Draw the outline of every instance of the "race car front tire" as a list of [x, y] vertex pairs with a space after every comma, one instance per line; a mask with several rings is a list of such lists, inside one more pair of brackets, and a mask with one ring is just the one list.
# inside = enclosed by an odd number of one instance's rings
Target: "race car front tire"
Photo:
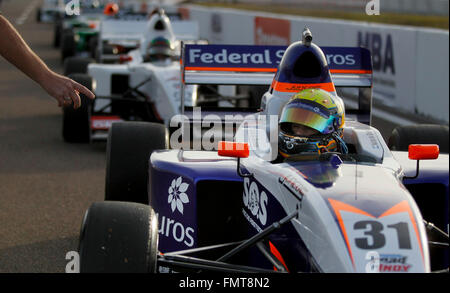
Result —
[[69, 29], [64, 29], [62, 34], [61, 41], [61, 57], [63, 62], [66, 58], [67, 58], [75, 55], [76, 51], [76, 45], [75, 38], [73, 30]]
[[[84, 95], [80, 93], [81, 105], [78, 109], [74, 109], [72, 105], [67, 106], [63, 108], [63, 123], [62, 127], [63, 137], [66, 142], [73, 143], [86, 143], [90, 142], [90, 119], [92, 106], [93, 102], [88, 98]], [[85, 74], [73, 74], [68, 76], [68, 77], [81, 84], [90, 90], [92, 89], [92, 78]]]
[[396, 151], [408, 151], [409, 144], [438, 144], [441, 153], [449, 153], [449, 127], [446, 125], [422, 124], [424, 125], [413, 125], [399, 126], [394, 129], [388, 141], [388, 146], [391, 150]]
[[114, 122], [110, 128], [107, 143], [106, 177], [105, 184], [105, 200], [134, 202], [138, 203], [149, 204], [149, 199], [147, 190], [149, 177], [148, 174], [148, 164], [151, 153], [155, 150], [168, 148], [168, 138], [166, 127], [162, 124], [146, 122]]
[[88, 65], [91, 63], [95, 63], [95, 60], [91, 58], [75, 56], [71, 56], [73, 57], [69, 57], [64, 60], [64, 75], [67, 76], [71, 74], [79, 73], [83, 74], [87, 74]]
[[97, 202], [92, 204], [86, 212], [82, 223], [78, 249], [80, 257], [80, 273], [152, 273], [156, 272], [158, 246], [158, 221], [153, 209], [149, 206], [135, 203], [117, 202]]

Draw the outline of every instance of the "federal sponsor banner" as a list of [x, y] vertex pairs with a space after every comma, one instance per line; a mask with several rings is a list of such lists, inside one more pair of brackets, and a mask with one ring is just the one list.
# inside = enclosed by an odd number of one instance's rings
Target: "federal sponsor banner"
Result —
[[[225, 71], [234, 71], [275, 72], [287, 47], [286, 46], [246, 45], [198, 45], [186, 44], [184, 50], [184, 65], [186, 70]], [[351, 73], [355, 74], [362, 73], [371, 73], [372, 67], [370, 53], [367, 49], [356, 47], [322, 47], [331, 71], [335, 73]]]
[[364, 48], [356, 47], [321, 47], [327, 59], [328, 64], [332, 73], [344, 73], [363, 74], [372, 72], [372, 67], [371, 56], [370, 51]]
[[267, 46], [257, 45], [253, 46], [243, 45], [185, 45], [184, 64], [186, 70], [206, 70], [241, 71], [247, 69], [253, 71], [265, 71], [274, 72], [280, 61], [287, 46]]

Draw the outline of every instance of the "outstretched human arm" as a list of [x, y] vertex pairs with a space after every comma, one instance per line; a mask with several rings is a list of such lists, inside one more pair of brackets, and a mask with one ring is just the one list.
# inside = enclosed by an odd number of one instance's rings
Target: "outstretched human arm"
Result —
[[85, 87], [76, 82], [49, 69], [45, 63], [36, 55], [26, 43], [17, 31], [5, 17], [0, 14], [0, 55], [3, 57], [37, 83], [51, 96], [57, 100], [60, 107], [69, 105], [73, 102], [74, 108], [78, 108], [81, 104], [80, 93], [86, 95], [89, 99], [94, 99], [95, 95]]

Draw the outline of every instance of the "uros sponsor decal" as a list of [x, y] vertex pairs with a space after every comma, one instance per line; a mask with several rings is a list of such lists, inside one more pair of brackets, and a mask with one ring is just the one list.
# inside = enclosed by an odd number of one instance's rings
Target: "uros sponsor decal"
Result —
[[158, 218], [159, 226], [159, 234], [162, 236], [173, 239], [177, 242], [182, 243], [191, 248], [194, 244], [194, 229], [191, 227], [187, 227], [181, 223], [175, 220], [165, 216], [160, 217], [159, 214], [156, 214]]
[[290, 22], [287, 20], [263, 17], [258, 17], [258, 15], [255, 19], [255, 24], [254, 37], [256, 45], [290, 45]]
[[[180, 243], [184, 243], [186, 246], [191, 247], [194, 245], [194, 234], [195, 232], [193, 228], [186, 225], [173, 219], [168, 216], [161, 216], [161, 217], [157, 214], [159, 225], [159, 234], [165, 237], [170, 238]], [[190, 204], [189, 198], [187, 192], [190, 186], [188, 183], [183, 182], [183, 179], [180, 175], [180, 177], [173, 179], [168, 189], [168, 198], [167, 203], [169, 204], [171, 212], [174, 214], [178, 213], [184, 216], [184, 205]]]

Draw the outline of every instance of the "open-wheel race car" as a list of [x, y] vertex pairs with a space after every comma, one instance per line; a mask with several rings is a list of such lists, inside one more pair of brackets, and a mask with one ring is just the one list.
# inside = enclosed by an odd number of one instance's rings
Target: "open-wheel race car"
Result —
[[[439, 154], [439, 145], [410, 143], [408, 152], [390, 150], [378, 130], [370, 126], [371, 108], [372, 67], [370, 52], [364, 48], [320, 47], [313, 43], [311, 33], [305, 29], [302, 40], [288, 46], [184, 45], [182, 51], [183, 89], [187, 84], [270, 85], [270, 89], [263, 97], [260, 111], [249, 113], [234, 108], [232, 141], [214, 141], [214, 131], [204, 132], [199, 122], [213, 124], [212, 130], [221, 130], [227, 117], [221, 113], [195, 113], [195, 109], [182, 107], [180, 135], [185, 139], [193, 132], [202, 132], [201, 151], [194, 142], [182, 146], [174, 131], [169, 140], [167, 127], [161, 124], [141, 122], [113, 122], [108, 138], [105, 201], [93, 203], [87, 211], [82, 224], [79, 246], [81, 272], [341, 272], [407, 272], [412, 273], [448, 270], [448, 234], [444, 232], [448, 223], [448, 154]], [[338, 134], [323, 136], [318, 140], [299, 139], [284, 134], [283, 125], [289, 118], [302, 119], [307, 116], [323, 129], [322, 134], [330, 129]], [[358, 93], [359, 107], [343, 112], [345, 101], [335, 93], [339, 87], [355, 88]], [[336, 63], [342, 58], [351, 62]], [[425, 220], [433, 219], [435, 226]]]
[[[181, 40], [191, 40], [195, 43], [198, 39], [198, 24], [194, 21], [175, 20], [171, 21], [162, 9], [157, 9], [147, 21], [132, 20], [103, 20], [101, 24], [97, 56], [97, 62], [91, 58], [72, 57], [65, 61], [65, 74], [93, 91], [96, 95], [95, 101], [91, 101], [82, 95], [82, 106], [76, 110], [69, 107], [64, 108], [63, 115], [63, 137], [66, 142], [86, 142], [106, 140], [109, 127], [116, 121], [149, 121], [169, 124], [167, 119], [180, 112], [180, 86], [181, 82], [180, 53]], [[186, 104], [190, 106], [195, 105], [197, 100], [197, 85], [190, 85], [185, 90]], [[113, 47], [118, 53], [104, 52], [104, 47]]]

